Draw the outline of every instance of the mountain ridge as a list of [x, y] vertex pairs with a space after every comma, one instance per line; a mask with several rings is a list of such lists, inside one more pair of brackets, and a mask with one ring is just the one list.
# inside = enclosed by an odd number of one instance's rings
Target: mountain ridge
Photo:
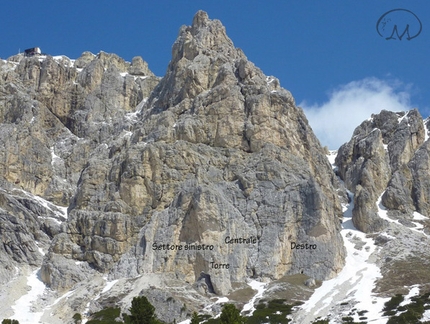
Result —
[[[160, 318], [165, 321], [184, 320], [202, 304], [213, 305], [212, 315], [220, 311], [211, 298], [244, 293], [250, 279], [269, 282], [273, 291], [286, 292], [294, 287], [293, 301], [308, 299], [315, 287], [293, 286], [281, 280], [298, 275], [304, 280], [322, 281], [333, 278], [343, 269], [346, 253], [341, 233], [342, 205], [348, 201], [347, 189], [354, 193], [354, 206], [360, 206], [360, 190], [351, 186], [363, 181], [363, 173], [348, 172], [360, 158], [348, 151], [359, 152], [354, 141], [342, 148], [336, 162], [338, 179], [300, 108], [296, 106], [291, 93], [281, 88], [276, 78], [265, 76], [229, 39], [220, 21], [210, 20], [206, 12], [200, 11], [194, 16], [192, 26], [182, 26], [172, 49], [172, 59], [163, 78], [156, 78], [141, 57], [135, 57], [130, 64], [114, 54], [101, 52], [97, 55], [86, 52], [75, 61], [64, 57], [13, 57], [0, 63], [1, 150], [0, 165], [5, 175], [1, 180], [1, 234], [2, 239], [0, 280], [15, 282], [35, 267], [47, 288], [35, 306], [44, 322], [55, 323], [71, 321], [70, 313], [77, 312], [88, 315], [115, 301], [125, 310], [134, 295], [145, 294], [155, 304]], [[356, 226], [366, 230], [360, 217], [380, 229], [388, 223], [379, 221], [379, 209], [372, 215], [366, 212], [366, 206], [377, 203], [375, 198], [353, 213], [352, 220]], [[380, 131], [375, 139], [367, 126], [363, 124], [356, 132], [377, 148], [374, 155], [383, 154], [379, 146], [388, 145], [390, 153], [394, 144], [385, 144]], [[257, 238], [245, 244], [226, 244], [226, 238]], [[11, 316], [14, 299], [2, 305], [1, 313]], [[411, 112], [411, 124], [419, 126], [419, 114]], [[419, 128], [419, 146], [426, 138], [423, 127]], [[371, 194], [377, 197], [388, 179]], [[11, 293], [14, 285], [9, 285], [0, 295]], [[293, 242], [295, 247], [315, 246], [315, 249], [293, 249]]]

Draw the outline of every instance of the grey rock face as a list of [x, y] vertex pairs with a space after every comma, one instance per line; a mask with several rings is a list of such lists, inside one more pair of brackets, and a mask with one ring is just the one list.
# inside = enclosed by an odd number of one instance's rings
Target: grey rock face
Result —
[[382, 203], [390, 209], [398, 210], [402, 212], [407, 212], [416, 211], [424, 215], [430, 215], [429, 200], [430, 194], [429, 187], [430, 183], [429, 168], [429, 155], [430, 145], [427, 140], [415, 153], [412, 159], [400, 169], [396, 170], [388, 185], [387, 189], [382, 197]]
[[[135, 66], [142, 74], [136, 78], [127, 72], [132, 65], [115, 55], [102, 53], [97, 56], [87, 52], [74, 62], [66, 57], [34, 57], [28, 58], [18, 55], [3, 62], [0, 71], [0, 178], [2, 190], [1, 214], [2, 268], [0, 282], [8, 281], [15, 271], [15, 267], [23, 263], [40, 267], [43, 257], [41, 250], [47, 252], [52, 241], [54, 251], [66, 251], [71, 245], [75, 250], [77, 245], [72, 242], [56, 247], [67, 227], [59, 223], [67, 221], [64, 212], [52, 204], [37, 200], [34, 194], [61, 206], [68, 206], [76, 191], [80, 175], [92, 154], [100, 156], [100, 142], [113, 141], [112, 136], [123, 133], [130, 127], [131, 122], [126, 115], [132, 113], [144, 96], [148, 96], [158, 80], [147, 68], [146, 63], [140, 58], [135, 59]], [[71, 285], [86, 277], [87, 270], [77, 267], [71, 253], [65, 261], [62, 255], [52, 256], [53, 264], [60, 264], [67, 269], [68, 277], [60, 270], [61, 266], [46, 268], [41, 274], [51, 286]], [[116, 105], [112, 111], [103, 115], [109, 121], [116, 117], [115, 123], [108, 124], [105, 120], [100, 124], [89, 122], [88, 114], [97, 114], [94, 91], [102, 98]], [[59, 280], [51, 282], [48, 273], [57, 273]], [[102, 70], [97, 70], [92, 66], [101, 66]], [[86, 109], [85, 102], [91, 102]]]
[[25, 265], [37, 266], [42, 263], [43, 255], [43, 251], [46, 251], [53, 236], [62, 231], [61, 226], [57, 223], [60, 221], [59, 212], [52, 209], [48, 206], [35, 202], [31, 197], [16, 189], [11, 194], [8, 190], [0, 189], [0, 201], [1, 205], [0, 212], [0, 252], [0, 283], [3, 284], [10, 280], [14, 275], [16, 266]]
[[[110, 145], [88, 162], [80, 177], [77, 190], [71, 204], [67, 235], [56, 242], [55, 253], [70, 255], [70, 248], [60, 251], [65, 242], [74, 242], [80, 252], [71, 257], [87, 262], [100, 271], [108, 272], [111, 279], [148, 273], [173, 273], [176, 277], [193, 284], [204, 274], [210, 279], [211, 291], [217, 294], [225, 294], [232, 290], [232, 283], [239, 282], [250, 276], [276, 279], [288, 273], [304, 272], [318, 279], [333, 277], [343, 266], [344, 250], [339, 231], [340, 204], [334, 186], [334, 175], [319, 143], [313, 134], [301, 109], [297, 108], [290, 93], [280, 87], [278, 80], [266, 76], [247, 59], [242, 52], [234, 47], [220, 22], [209, 20], [206, 13], [198, 12], [192, 26], [181, 28], [166, 75], [143, 104], [130, 139]], [[225, 238], [257, 238], [254, 244], [225, 244]], [[291, 249], [292, 243], [316, 245], [315, 249]], [[172, 250], [154, 249], [154, 244], [181, 246]], [[213, 246], [210, 250], [186, 250], [185, 246]], [[93, 66], [88, 80], [95, 79], [100, 68]], [[51, 283], [60, 282], [51, 271]], [[44, 270], [51, 263], [49, 256], [45, 261]]]
[[[1, 66], [0, 89], [1, 146], [0, 163], [9, 192], [17, 187], [68, 208], [67, 220], [57, 226], [50, 225], [46, 219], [33, 220], [44, 234], [47, 253], [42, 260], [41, 255], [33, 255], [34, 241], [31, 223], [22, 224], [29, 236], [21, 239], [30, 246], [14, 262], [26, 262], [41, 266], [41, 278], [53, 290], [64, 291], [103, 274], [110, 280], [157, 274], [177, 280], [207, 296], [227, 294], [247, 278], [277, 279], [289, 274], [303, 273], [318, 280], [330, 279], [343, 268], [345, 254], [340, 229], [341, 206], [335, 186], [336, 178], [322, 148], [313, 133], [301, 109], [297, 107], [291, 94], [280, 86], [276, 78], [266, 76], [235, 47], [219, 21], [209, 19], [206, 13], [199, 11], [190, 25], [182, 27], [172, 50], [172, 59], [161, 81], [150, 72], [146, 63], [139, 56], [129, 63], [115, 55], [101, 52], [97, 55], [86, 52], [75, 61], [62, 57], [16, 57]], [[11, 234], [15, 225], [10, 213], [4, 216], [10, 219], [3, 230], [8, 241], [20, 241]], [[183, 316], [177, 302], [172, 302], [172, 316]], [[157, 294], [153, 301], [160, 304], [170, 296]], [[369, 142], [375, 152], [382, 148]], [[3, 251], [4, 255], [12, 255], [16, 252]]]
[[372, 115], [371, 119], [364, 122], [355, 130], [352, 139], [340, 148], [336, 160], [340, 176], [345, 181], [346, 187], [355, 194], [354, 199], [353, 222], [356, 227], [365, 232], [373, 232], [384, 228], [384, 222], [377, 214], [377, 200], [382, 195], [381, 199], [382, 205], [388, 208], [405, 212], [418, 211], [428, 216], [429, 209], [426, 203], [429, 193], [425, 187], [428, 182], [429, 176], [427, 170], [428, 142], [424, 142], [425, 136], [424, 124], [421, 116], [417, 110], [413, 110], [406, 112], [396, 113], [382, 110], [380, 114]]

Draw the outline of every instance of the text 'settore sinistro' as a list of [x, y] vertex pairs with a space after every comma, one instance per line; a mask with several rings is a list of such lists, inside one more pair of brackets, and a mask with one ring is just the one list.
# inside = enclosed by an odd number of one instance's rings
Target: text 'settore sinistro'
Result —
[[[174, 244], [162, 243], [154, 242], [152, 245], [152, 251], [213, 251], [216, 247], [216, 245], [210, 244], [192, 244], [188, 243]], [[245, 237], [236, 237], [226, 236], [221, 244], [232, 246], [230, 245], [250, 246], [255, 245], [261, 242], [260, 237], [253, 236]], [[318, 245], [313, 244], [297, 242], [290, 242], [290, 247], [292, 251], [297, 250], [316, 250]], [[212, 261], [208, 261], [210, 268], [217, 269], [230, 269], [230, 264], [211, 260]]]

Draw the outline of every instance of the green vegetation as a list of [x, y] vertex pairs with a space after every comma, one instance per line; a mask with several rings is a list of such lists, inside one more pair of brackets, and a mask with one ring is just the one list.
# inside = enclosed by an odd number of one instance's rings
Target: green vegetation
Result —
[[393, 309], [394, 314], [389, 315], [394, 315], [398, 313], [396, 312], [403, 311], [398, 315], [392, 316], [387, 322], [387, 324], [415, 323], [418, 323], [421, 318], [422, 318], [424, 313], [426, 309], [430, 309], [430, 293], [427, 293], [421, 296], [416, 296], [411, 298], [411, 303], [404, 306], [397, 306], [396, 310]]
[[14, 319], [4, 319], [2, 322], [2, 324], [19, 324], [19, 321]]
[[244, 318], [240, 315], [240, 311], [232, 304], [225, 304], [222, 311], [220, 318], [220, 323], [223, 324], [245, 324], [246, 322]]
[[200, 323], [204, 321], [210, 320], [211, 316], [209, 315], [198, 315], [198, 319]]
[[292, 321], [285, 317], [292, 313], [292, 308], [300, 304], [298, 302], [294, 305], [287, 304], [284, 299], [275, 299], [267, 302], [263, 300], [255, 307], [256, 309], [251, 317], [247, 317], [247, 324], [258, 324], [263, 322], [267, 322], [267, 319], [271, 323], [278, 323], [280, 324], [289, 323]]
[[359, 311], [356, 313], [360, 316], [364, 316], [366, 312], [367, 313], [369, 311], [365, 310], [362, 310], [364, 311]]
[[384, 304], [383, 312], [384, 316], [396, 315], [396, 310], [399, 305], [404, 299], [404, 297], [400, 294], [396, 294], [396, 295], [389, 300], [389, 301]]
[[[237, 308], [232, 304], [225, 304], [222, 310], [221, 316], [215, 319], [207, 315], [198, 315], [195, 311], [192, 315], [191, 320], [191, 324], [198, 324], [204, 321], [208, 324], [258, 324], [262, 323], [279, 324], [289, 323], [292, 321], [286, 316], [292, 313], [293, 307], [302, 303], [288, 304], [285, 299], [263, 300], [255, 306], [255, 310], [251, 316], [242, 316]], [[122, 316], [124, 322], [115, 321], [120, 319], [120, 308], [114, 308], [110, 307], [93, 314], [87, 324], [163, 324], [155, 317], [155, 309], [145, 296], [133, 298], [132, 304], [129, 310], [130, 315], [124, 314]], [[423, 316], [424, 312], [430, 308], [430, 292], [420, 296], [412, 297], [409, 304], [402, 306], [399, 305], [404, 301], [404, 296], [397, 294], [384, 304], [383, 315], [389, 317], [387, 324], [402, 324], [419, 323]], [[342, 324], [366, 324], [367, 317], [364, 317], [368, 311], [354, 308], [347, 315], [342, 318]], [[328, 324], [330, 320], [321, 318], [317, 318], [311, 324]], [[5, 319], [1, 324], [19, 324], [18, 320]], [[76, 324], [81, 323], [81, 315], [77, 313], [72, 317]], [[354, 321], [354, 315], [359, 315], [359, 322]], [[430, 322], [421, 322], [429, 324]]]
[[72, 318], [73, 319], [75, 324], [80, 324], [82, 320], [82, 318], [81, 314], [77, 313], [76, 312]]
[[198, 315], [196, 312], [193, 312], [191, 322], [190, 324], [199, 324], [200, 322]]
[[342, 320], [342, 324], [365, 324], [368, 322], [354, 322], [354, 321], [353, 317], [349, 316], [345, 317], [343, 317]]
[[[116, 318], [120, 316], [120, 308], [115, 308], [109, 307], [93, 314], [91, 317], [92, 319], [87, 322], [87, 324], [117, 324], [119, 323], [115, 321]], [[75, 318], [76, 314], [73, 318], [74, 319], [76, 324], [76, 320]]]
[[131, 308], [129, 310], [131, 315], [125, 315], [125, 324], [158, 324], [162, 322], [158, 321], [155, 315], [155, 308], [148, 300], [144, 295], [139, 297], [133, 297]]
[[[135, 297], [133, 298], [131, 307], [129, 309], [130, 315], [124, 314], [122, 315], [124, 322], [119, 321], [115, 320], [120, 317], [121, 308], [116, 308], [110, 307], [102, 310], [93, 314], [87, 324], [121, 324], [119, 323], [128, 324], [159, 324], [163, 323], [156, 319], [155, 313], [155, 309], [145, 296]], [[81, 319], [81, 314], [74, 314], [73, 318], [77, 324]]]
[[219, 324], [221, 323], [220, 318], [214, 319], [215, 318], [210, 318], [209, 316], [209, 320], [208, 318], [205, 323], [208, 324]]
[[329, 324], [329, 320], [325, 319], [323, 319], [317, 318], [316, 320], [311, 323], [312, 324]]

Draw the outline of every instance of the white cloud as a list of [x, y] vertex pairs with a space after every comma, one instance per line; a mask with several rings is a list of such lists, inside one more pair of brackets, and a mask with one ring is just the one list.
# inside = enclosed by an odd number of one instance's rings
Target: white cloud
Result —
[[351, 82], [336, 89], [329, 95], [329, 101], [320, 105], [316, 104], [309, 106], [305, 100], [299, 105], [303, 108], [313, 130], [323, 146], [327, 146], [331, 149], [337, 149], [351, 138], [354, 129], [362, 122], [370, 117], [372, 113], [379, 113], [382, 109], [393, 111], [401, 111], [410, 110], [410, 88], [397, 81], [386, 81], [375, 78], [366, 78], [362, 80]]

